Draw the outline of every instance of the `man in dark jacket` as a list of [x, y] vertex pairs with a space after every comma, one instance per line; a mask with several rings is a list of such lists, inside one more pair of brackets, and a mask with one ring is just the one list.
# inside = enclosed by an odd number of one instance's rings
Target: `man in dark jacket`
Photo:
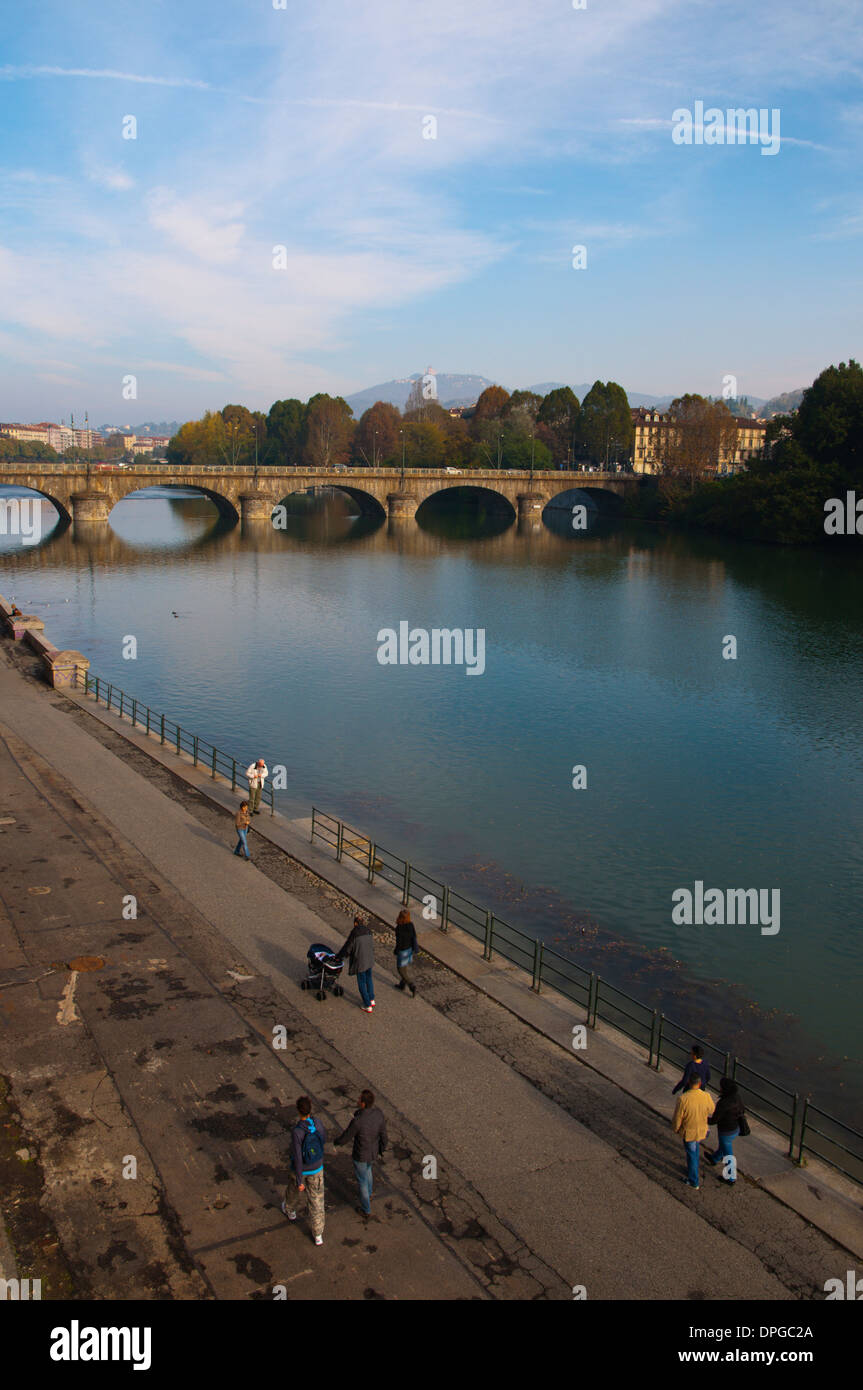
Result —
[[291, 1153], [292, 1176], [281, 1204], [282, 1213], [291, 1221], [297, 1220], [298, 1193], [306, 1193], [312, 1234], [316, 1245], [322, 1245], [325, 1217], [323, 1148], [326, 1141], [326, 1133], [320, 1122], [313, 1119], [311, 1100], [304, 1095], [295, 1102], [300, 1118], [292, 1130]]
[[691, 1077], [696, 1076], [700, 1077], [702, 1089], [706, 1091], [709, 1085], [711, 1073], [709, 1064], [703, 1057], [703, 1049], [700, 1043], [693, 1043], [691, 1050], [691, 1058], [686, 1064], [681, 1078], [673, 1089], [672, 1094], [676, 1094], [682, 1090], [688, 1090]]
[[733, 1151], [733, 1142], [740, 1132], [741, 1121], [745, 1113], [743, 1103], [736, 1082], [729, 1077], [723, 1076], [719, 1083], [720, 1097], [708, 1122], [717, 1126], [718, 1147], [713, 1153], [706, 1155], [708, 1162], [714, 1165], [721, 1162], [722, 1167], [721, 1180], [731, 1185], [736, 1181], [736, 1161]]
[[349, 974], [356, 975], [363, 1008], [366, 1013], [372, 1013], [375, 1007], [374, 990], [372, 971], [374, 960], [374, 939], [370, 929], [360, 916], [355, 916], [352, 930], [344, 944], [337, 954], [339, 958], [350, 957]]
[[365, 1217], [369, 1217], [373, 1185], [373, 1161], [384, 1153], [388, 1142], [385, 1119], [380, 1109], [376, 1107], [374, 1094], [369, 1090], [363, 1090], [359, 1099], [359, 1106], [349, 1126], [334, 1141], [337, 1147], [353, 1139], [353, 1166], [359, 1189], [360, 1203], [358, 1210]]

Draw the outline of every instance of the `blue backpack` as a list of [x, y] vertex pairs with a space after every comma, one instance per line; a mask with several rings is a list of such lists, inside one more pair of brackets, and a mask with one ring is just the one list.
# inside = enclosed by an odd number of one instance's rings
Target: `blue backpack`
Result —
[[302, 1151], [303, 1170], [305, 1175], [310, 1175], [323, 1169], [324, 1153], [323, 1144], [319, 1134], [315, 1127], [314, 1121], [310, 1116], [305, 1119], [306, 1131], [302, 1143]]

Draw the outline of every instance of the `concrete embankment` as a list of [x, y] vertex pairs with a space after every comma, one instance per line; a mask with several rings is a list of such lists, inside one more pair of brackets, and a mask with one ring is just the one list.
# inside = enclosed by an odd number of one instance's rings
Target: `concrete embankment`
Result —
[[[301, 828], [261, 816], [251, 837], [253, 866], [231, 857], [230, 789], [175, 761], [114, 718], [41, 685], [18, 650], [5, 648], [0, 673], [4, 791], [1, 848], [8, 947], [0, 996], [3, 1063], [23, 1130], [36, 1134], [47, 1209], [82, 1293], [127, 1297], [168, 1290], [176, 1297], [268, 1296], [283, 1283], [293, 1297], [569, 1298], [577, 1284], [592, 1298], [819, 1298], [827, 1278], [843, 1277], [861, 1234], [853, 1201], [835, 1189], [831, 1237], [765, 1190], [767, 1182], [803, 1179], [764, 1144], [773, 1177], [740, 1149], [743, 1180], [728, 1192], [709, 1173], [699, 1194], [683, 1188], [680, 1146], [669, 1130], [670, 1083], [602, 1034], [591, 1038], [585, 1057], [571, 1052], [572, 1006], [531, 995], [514, 971], [482, 963], [468, 942], [423, 932], [416, 1001], [395, 992], [391, 958], [393, 899], [302, 842]], [[395, 1155], [379, 1178], [378, 1222], [367, 1228], [354, 1212], [350, 1162], [341, 1149], [329, 1163], [330, 1207], [324, 1248], [317, 1250], [277, 1213], [293, 1096], [307, 1090], [329, 1128], [346, 1123], [360, 1085], [372, 1085], [391, 1123]], [[322, 1003], [298, 990], [309, 942], [343, 940], [357, 900], [379, 915], [376, 1014], [362, 1014], [351, 982], [344, 999]], [[102, 958], [97, 969], [68, 970], [76, 955]], [[138, 1179], [123, 1179], [121, 1159], [137, 1154]], [[288, 1029], [287, 1049], [271, 1046], [278, 1026]], [[137, 899], [137, 918], [123, 918], [123, 902]]]

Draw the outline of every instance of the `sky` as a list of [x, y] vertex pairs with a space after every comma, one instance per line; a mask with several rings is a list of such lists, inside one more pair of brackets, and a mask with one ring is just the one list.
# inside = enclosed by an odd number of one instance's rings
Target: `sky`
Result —
[[[614, 379], [633, 391], [665, 395], [693, 391], [766, 397], [807, 384], [828, 364], [860, 356], [863, 227], [863, 35], [858, 0], [576, 0], [438, 0], [429, 5], [392, 0], [112, 0], [112, 4], [41, 0], [38, 6], [5, 7], [0, 23], [0, 420], [131, 421], [192, 418], [232, 401], [265, 411], [276, 398], [352, 391], [421, 371], [478, 373], [509, 386]], [[782, 139], [774, 155], [763, 144], [703, 143], [707, 116], [689, 144], [676, 142], [681, 110], [696, 113], [696, 101], [721, 110], [756, 107]]]

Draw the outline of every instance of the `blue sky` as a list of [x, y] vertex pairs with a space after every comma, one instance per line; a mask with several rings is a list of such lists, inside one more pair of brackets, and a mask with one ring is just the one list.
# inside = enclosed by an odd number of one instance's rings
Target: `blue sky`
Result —
[[[724, 376], [735, 375], [740, 392], [764, 397], [809, 382], [824, 365], [861, 354], [863, 46], [858, 0], [703, 3], [673, 0], [562, 0], [286, 1], [164, 0], [70, 5], [51, 1], [5, 11], [0, 24], [3, 212], [0, 218], [0, 419], [55, 419], [88, 409], [94, 422], [190, 417], [233, 400], [264, 410], [276, 397], [350, 391], [432, 366], [439, 371], [480, 373], [509, 385], [613, 378], [635, 391], [721, 393]], [[754, 145], [678, 145], [672, 141], [672, 112], [705, 106], [779, 108], [782, 143], [774, 157]], [[126, 375], [137, 377], [137, 400], [122, 400]], [[576, 243], [587, 247], [587, 268], [571, 266]], [[273, 268], [273, 246], [286, 246], [286, 269]], [[122, 138], [126, 116], [136, 117], [137, 139]], [[437, 118], [437, 138], [422, 138], [428, 115]]]

